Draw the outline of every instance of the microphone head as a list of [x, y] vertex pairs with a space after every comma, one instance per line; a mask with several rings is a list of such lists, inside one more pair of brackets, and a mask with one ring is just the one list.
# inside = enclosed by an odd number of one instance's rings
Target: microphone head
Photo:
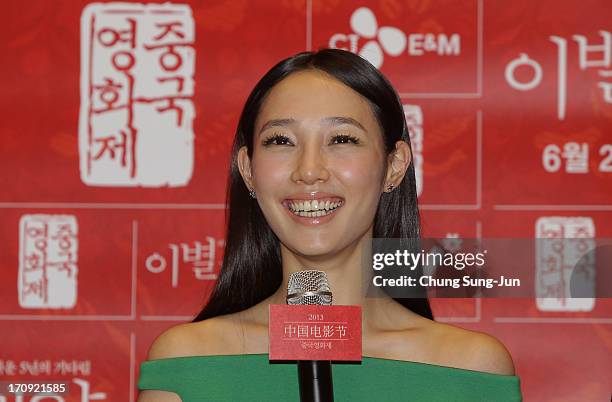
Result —
[[332, 295], [325, 272], [314, 270], [305, 270], [292, 273], [289, 278], [288, 287], [287, 304], [331, 305], [332, 303]]

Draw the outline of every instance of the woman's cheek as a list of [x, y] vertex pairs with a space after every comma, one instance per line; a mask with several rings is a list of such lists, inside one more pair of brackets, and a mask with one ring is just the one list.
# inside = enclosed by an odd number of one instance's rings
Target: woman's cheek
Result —
[[357, 163], [349, 163], [338, 167], [339, 176], [345, 183], [350, 190], [354, 189], [363, 194], [362, 192], [365, 188], [370, 192], [376, 193], [374, 189], [379, 187], [382, 176], [381, 170], [372, 167], [379, 165], [373, 161], [361, 162]]
[[280, 185], [285, 184], [286, 186], [291, 174], [291, 162], [285, 158], [280, 158], [264, 158], [254, 159], [253, 164], [253, 172], [255, 183], [255, 187], [265, 191], [266, 195], [272, 190], [278, 190]]

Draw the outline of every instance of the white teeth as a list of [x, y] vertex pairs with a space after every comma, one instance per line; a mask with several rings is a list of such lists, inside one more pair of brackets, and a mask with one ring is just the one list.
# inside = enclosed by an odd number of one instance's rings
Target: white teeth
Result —
[[343, 202], [336, 202], [317, 200], [308, 200], [306, 201], [291, 201], [287, 204], [290, 210], [297, 215], [301, 216], [314, 217], [327, 215], [337, 208], [343, 205]]
[[312, 212], [299, 211], [294, 213], [296, 214], [303, 217], [319, 217], [327, 215], [331, 213], [333, 211], [310, 211]]

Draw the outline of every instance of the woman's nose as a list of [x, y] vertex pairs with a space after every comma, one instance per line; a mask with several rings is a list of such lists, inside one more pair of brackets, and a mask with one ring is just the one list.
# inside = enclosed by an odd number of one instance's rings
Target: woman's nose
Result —
[[301, 182], [305, 184], [314, 184], [319, 181], [323, 182], [329, 180], [329, 173], [324, 155], [321, 154], [321, 149], [318, 147], [309, 147], [303, 149], [298, 158], [296, 166], [291, 176], [292, 180], [297, 183]]

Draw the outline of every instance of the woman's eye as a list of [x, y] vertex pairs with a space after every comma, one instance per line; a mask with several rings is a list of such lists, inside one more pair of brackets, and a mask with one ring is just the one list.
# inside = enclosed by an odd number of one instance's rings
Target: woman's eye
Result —
[[350, 143], [355, 144], [359, 144], [359, 139], [353, 136], [349, 135], [337, 135], [333, 137], [332, 138], [331, 143], [334, 144], [346, 144]]
[[292, 145], [290, 139], [286, 136], [278, 134], [276, 134], [264, 140], [262, 143], [264, 146], [275, 145]]

